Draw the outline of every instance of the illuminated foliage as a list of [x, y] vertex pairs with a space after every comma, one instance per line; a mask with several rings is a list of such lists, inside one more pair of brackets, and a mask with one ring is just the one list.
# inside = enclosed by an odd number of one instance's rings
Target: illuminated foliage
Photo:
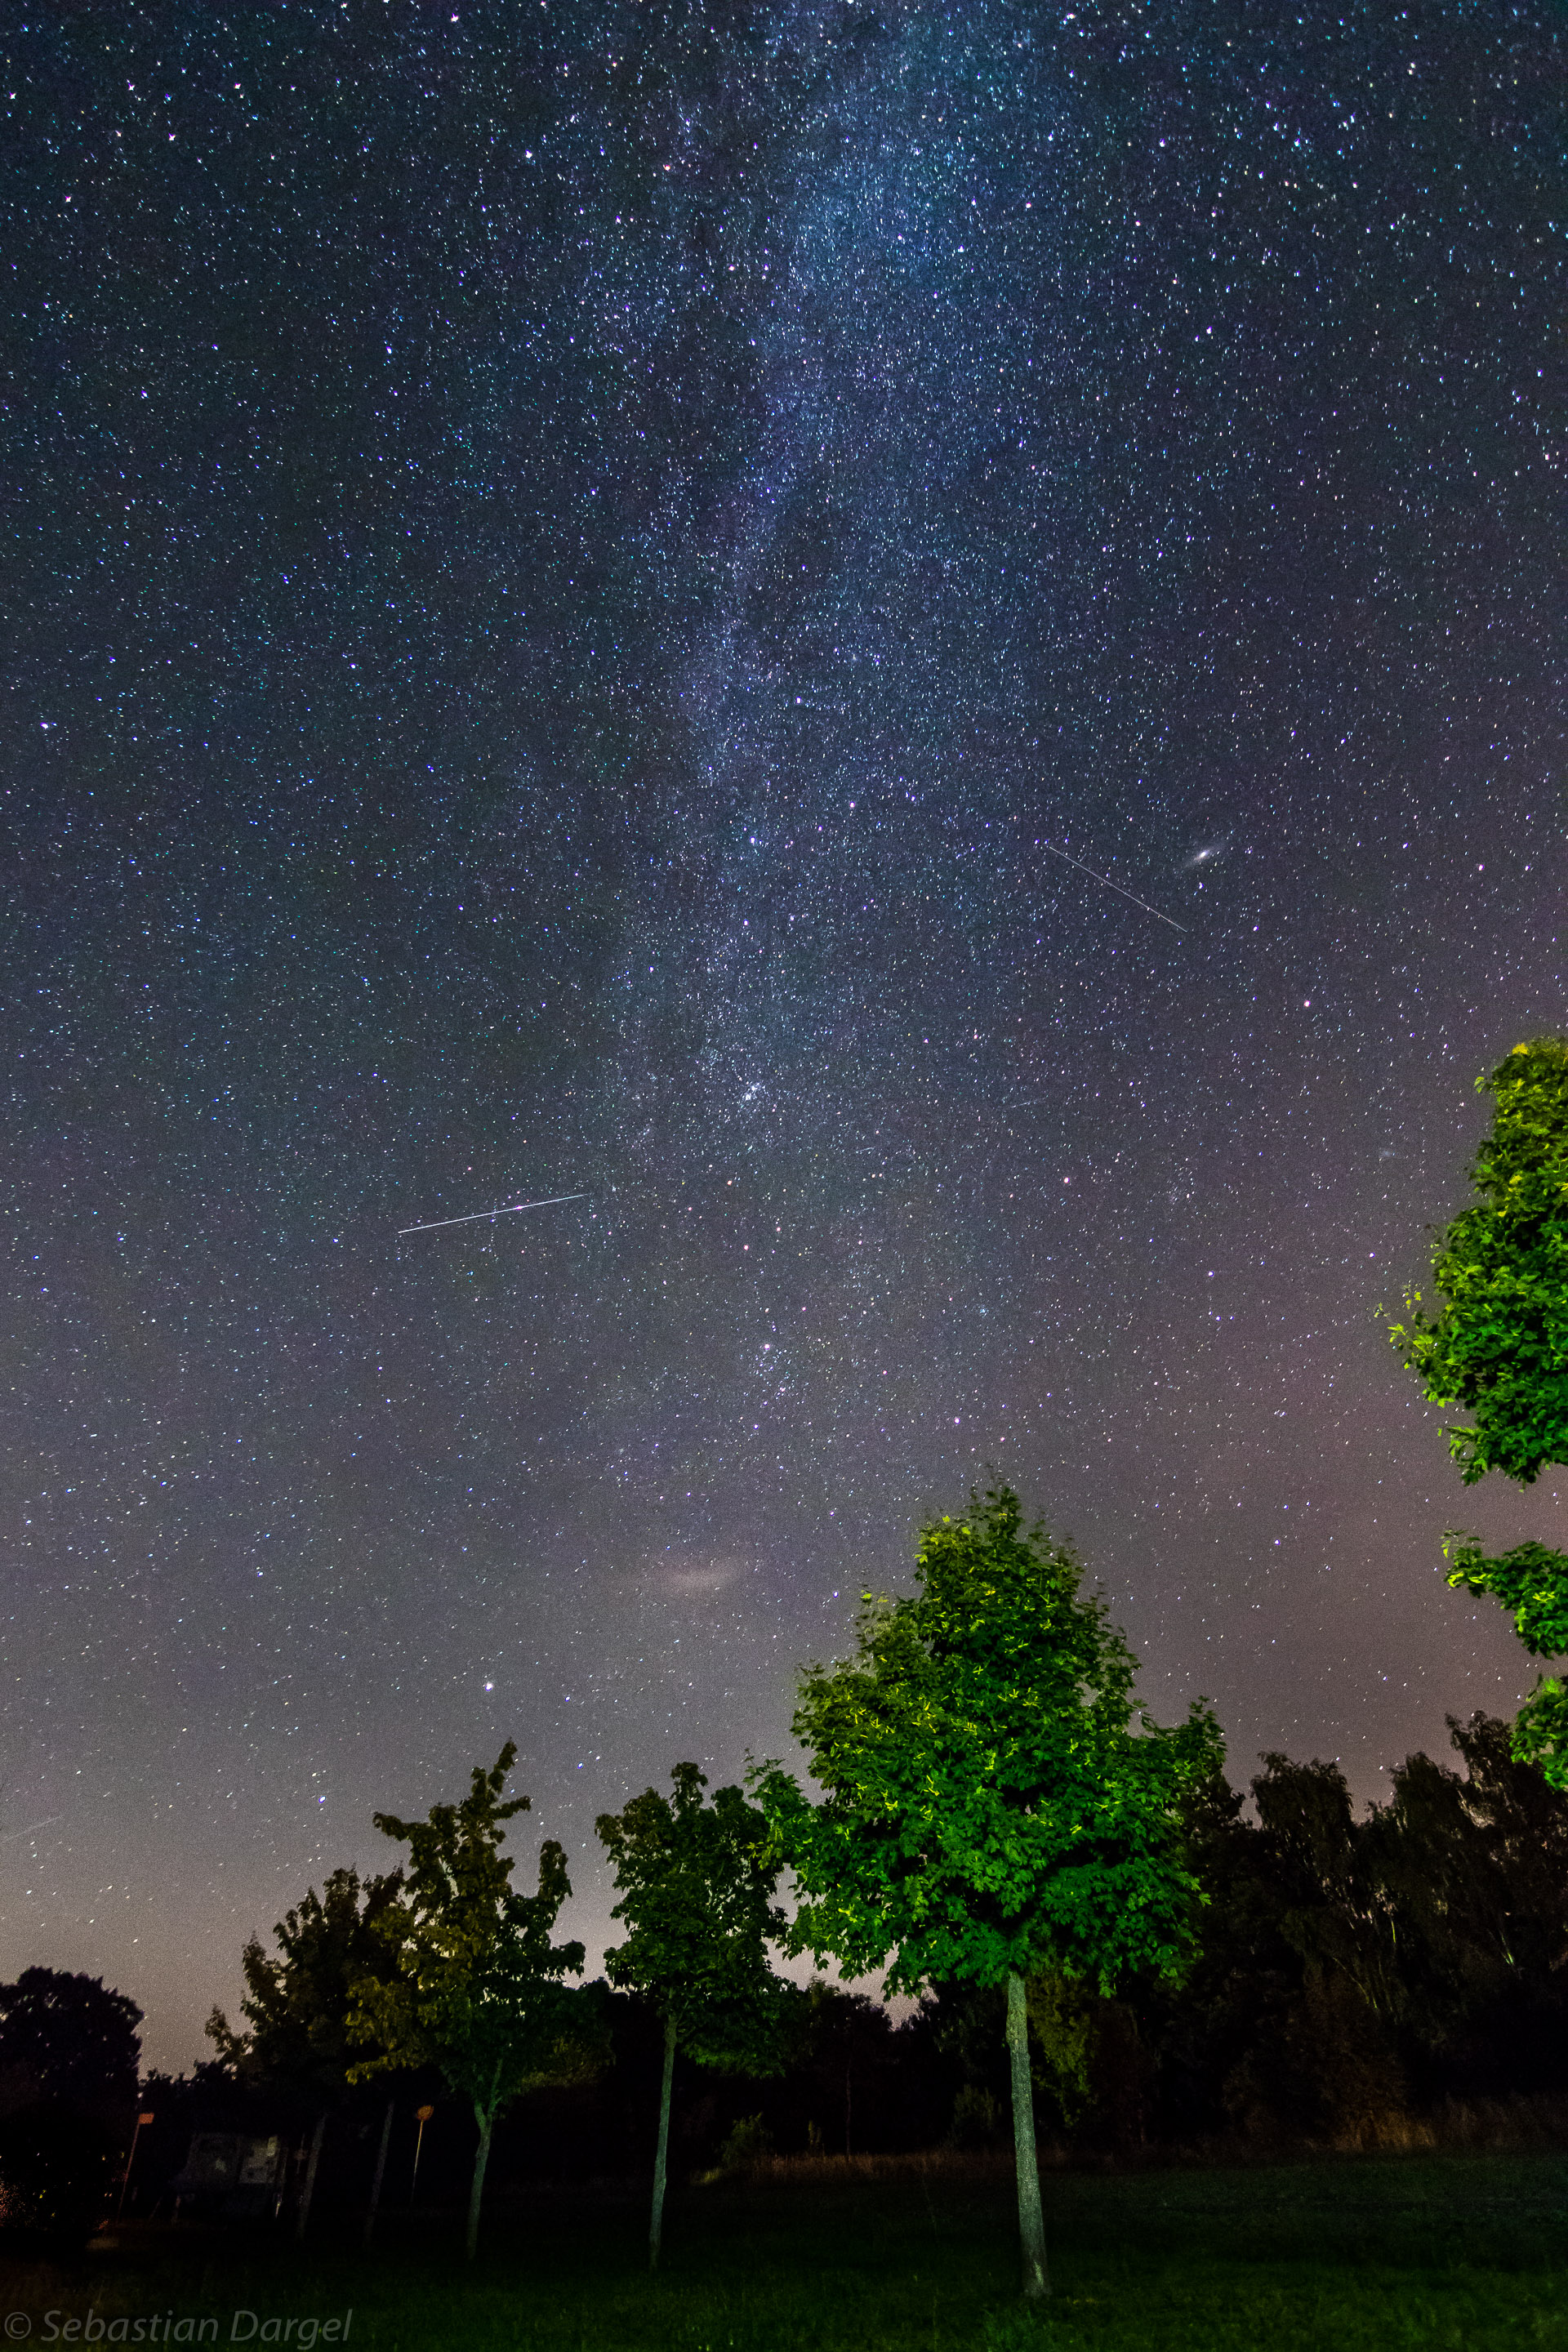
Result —
[[489, 1772], [474, 1767], [469, 1795], [458, 1804], [437, 1804], [423, 1822], [376, 1813], [376, 1827], [410, 1846], [404, 1896], [384, 1927], [396, 1969], [387, 1978], [361, 1983], [353, 2025], [382, 2049], [353, 2070], [361, 2078], [396, 2066], [435, 2065], [472, 2107], [479, 2133], [470, 2194], [467, 2244], [470, 2259], [476, 2249], [483, 2181], [495, 2121], [524, 2089], [588, 2072], [595, 2053], [584, 2045], [563, 1976], [583, 1969], [582, 1943], [552, 1944], [555, 1919], [570, 1890], [563, 1848], [550, 1840], [541, 1849], [538, 1892], [526, 1897], [510, 1885], [514, 1860], [500, 1852], [509, 1820], [530, 1806], [527, 1796], [503, 1802], [501, 1793], [517, 1752], [510, 1741]]
[[1472, 1422], [1449, 1430], [1450, 1448], [1467, 1485], [1495, 1469], [1521, 1483], [1531, 1484], [1547, 1464], [1568, 1463], [1568, 1043], [1551, 1037], [1517, 1047], [1479, 1087], [1494, 1097], [1493, 1128], [1478, 1153], [1472, 1178], [1479, 1199], [1440, 1233], [1433, 1256], [1433, 1278], [1445, 1305], [1436, 1317], [1424, 1310], [1418, 1292], [1407, 1295], [1408, 1323], [1391, 1326], [1392, 1341], [1435, 1405], [1464, 1409]]
[[1100, 1601], [1081, 1595], [1082, 1567], [1069, 1546], [1023, 1529], [1018, 1498], [1005, 1487], [975, 1498], [968, 1519], [942, 1519], [922, 1532], [914, 1596], [865, 1604], [854, 1658], [805, 1672], [794, 1726], [825, 1797], [815, 1805], [776, 1764], [757, 1775], [758, 1796], [796, 1874], [803, 1897], [790, 1940], [858, 1975], [883, 1967], [889, 1992], [952, 1981], [1006, 1987], [1026, 2294], [1045, 2291], [1025, 2015], [1026, 1979], [1052, 1973], [1091, 1980], [1106, 1990], [1131, 1970], [1174, 1977], [1187, 1959], [1199, 1891], [1184, 1858], [1180, 1815], [1185, 1793], [1218, 1769], [1222, 1739], [1211, 1712], [1198, 1704], [1180, 1728], [1163, 1731], [1134, 1709], [1134, 1657]]
[[595, 1826], [614, 1865], [619, 1898], [611, 1915], [626, 1925], [626, 1942], [605, 1953], [605, 1971], [614, 1984], [643, 1994], [665, 2021], [665, 2049], [649, 2242], [651, 2267], [659, 2260], [674, 2059], [678, 2044], [701, 2063], [759, 2074], [776, 2072], [789, 2055], [789, 2022], [803, 1997], [771, 1969], [768, 1947], [784, 1933], [784, 1916], [772, 1901], [782, 1863], [773, 1851], [766, 1820], [736, 1786], [723, 1787], [704, 1805], [705, 1775], [692, 1763], [674, 1767], [674, 1803], [651, 1788], [629, 1801], [619, 1815], [601, 1815]]
[[[1444, 1305], [1436, 1316], [1425, 1311], [1418, 1291], [1406, 1294], [1407, 1323], [1391, 1325], [1390, 1339], [1435, 1405], [1461, 1407], [1471, 1421], [1449, 1428], [1449, 1445], [1467, 1485], [1495, 1469], [1521, 1484], [1531, 1484], [1547, 1465], [1568, 1463], [1568, 1042], [1550, 1037], [1518, 1045], [1478, 1087], [1493, 1097], [1493, 1121], [1472, 1171], [1478, 1199], [1438, 1234], [1432, 1274]], [[1468, 1536], [1452, 1533], [1447, 1542], [1451, 1586], [1492, 1595], [1512, 1616], [1521, 1640], [1533, 1655], [1559, 1654], [1568, 1646], [1568, 1557], [1531, 1540], [1492, 1559]], [[1568, 1786], [1568, 1692], [1544, 1679], [1517, 1719], [1515, 1753], [1538, 1763], [1554, 1785]]]

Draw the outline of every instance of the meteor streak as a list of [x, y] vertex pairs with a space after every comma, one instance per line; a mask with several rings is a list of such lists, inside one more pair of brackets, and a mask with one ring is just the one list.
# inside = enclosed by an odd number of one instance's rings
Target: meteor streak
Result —
[[589, 1197], [584, 1192], [574, 1194], [547, 1197], [508, 1205], [490, 1212], [471, 1213], [464, 1215], [416, 1224], [398, 1230], [398, 1238], [413, 1234], [453, 1226], [471, 1222], [492, 1221], [497, 1217], [542, 1206], [558, 1204]]
[[1068, 853], [1047, 841], [1041, 840], [1038, 845], [1093, 879], [1121, 895], [1133, 904], [1184, 934], [1186, 929], [1110, 878], [1088, 866]]

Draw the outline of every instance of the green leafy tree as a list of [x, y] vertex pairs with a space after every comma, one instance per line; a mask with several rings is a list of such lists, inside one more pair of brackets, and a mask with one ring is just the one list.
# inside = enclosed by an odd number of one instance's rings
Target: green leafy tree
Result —
[[526, 1795], [503, 1801], [502, 1791], [517, 1753], [510, 1741], [490, 1770], [474, 1767], [469, 1795], [458, 1804], [436, 1804], [423, 1822], [376, 1813], [375, 1826], [410, 1847], [402, 1896], [382, 1930], [394, 1966], [359, 1984], [351, 2030], [379, 2048], [354, 2064], [356, 2079], [397, 2067], [437, 2066], [455, 2094], [470, 2103], [479, 2131], [467, 2226], [467, 2254], [476, 2252], [483, 2185], [495, 2124], [505, 2108], [526, 2089], [591, 2072], [596, 2055], [562, 1979], [584, 1967], [581, 1942], [551, 1942], [560, 1906], [571, 1893], [563, 1848], [552, 1840], [542, 1845], [537, 1894], [524, 1896], [510, 1885], [514, 1859], [500, 1853], [509, 1820], [530, 1807]]
[[734, 1785], [719, 1789], [705, 1804], [706, 1776], [691, 1762], [673, 1769], [674, 1803], [650, 1787], [616, 1814], [600, 1815], [595, 1827], [612, 1860], [619, 1898], [611, 1915], [626, 1925], [626, 1941], [605, 1954], [605, 1971], [615, 1985], [644, 1995], [664, 2021], [664, 2053], [649, 2239], [650, 2267], [657, 2268], [660, 2255], [674, 2063], [678, 2045], [700, 2064], [760, 2074], [779, 2072], [791, 2053], [791, 2021], [805, 1998], [770, 1966], [769, 1947], [784, 1933], [784, 1916], [773, 1901], [780, 1869], [765, 1818]]
[[346, 2097], [352, 2063], [364, 2053], [351, 2042], [350, 2018], [357, 2006], [357, 1987], [386, 1965], [385, 1925], [395, 1913], [402, 1882], [398, 1872], [361, 1881], [354, 1870], [331, 1873], [319, 1897], [314, 1889], [274, 1927], [277, 1952], [269, 1954], [254, 1936], [241, 1956], [247, 1991], [240, 2007], [249, 2030], [232, 2031], [223, 2010], [215, 2008], [205, 2028], [220, 2056], [239, 2077], [277, 2088], [315, 2111], [315, 2127], [295, 2219], [297, 2237], [307, 2230], [329, 2116]]
[[[1391, 1340], [1434, 1404], [1465, 1410], [1470, 1420], [1448, 1428], [1450, 1450], [1467, 1485], [1495, 1470], [1521, 1485], [1531, 1484], [1546, 1465], [1568, 1464], [1568, 1041], [1549, 1037], [1519, 1045], [1477, 1087], [1493, 1097], [1492, 1129], [1479, 1148], [1471, 1177], [1478, 1198], [1436, 1236], [1432, 1275], [1443, 1305], [1430, 1315], [1415, 1290], [1406, 1294], [1407, 1322], [1390, 1325]], [[1568, 1557], [1533, 1541], [1490, 1559], [1472, 1538], [1456, 1531], [1446, 1543], [1451, 1586], [1490, 1594], [1512, 1615], [1520, 1640], [1533, 1656], [1555, 1656], [1568, 1648]], [[1568, 1786], [1568, 1693], [1557, 1680], [1543, 1677], [1516, 1720], [1515, 1754], [1539, 1762], [1555, 1786]]]
[[1158, 1730], [1131, 1698], [1136, 1661], [1100, 1601], [1081, 1595], [1082, 1567], [1069, 1546], [1024, 1528], [1017, 1496], [1005, 1486], [972, 1499], [971, 1517], [930, 1524], [921, 1537], [915, 1595], [880, 1603], [867, 1596], [852, 1659], [805, 1670], [793, 1726], [825, 1795], [815, 1806], [776, 1763], [759, 1769], [755, 1789], [804, 1896], [789, 1940], [859, 1975], [884, 1967], [886, 1990], [916, 1993], [935, 1982], [1005, 1988], [1026, 2296], [1047, 2293], [1027, 2037], [1026, 1979], [1047, 1972], [1090, 1979], [1107, 1992], [1129, 1971], [1177, 1976], [1188, 1956], [1200, 1892], [1184, 1853], [1183, 1801], [1188, 1790], [1217, 1770], [1223, 1744], [1211, 1711], [1198, 1704], [1177, 1730]]

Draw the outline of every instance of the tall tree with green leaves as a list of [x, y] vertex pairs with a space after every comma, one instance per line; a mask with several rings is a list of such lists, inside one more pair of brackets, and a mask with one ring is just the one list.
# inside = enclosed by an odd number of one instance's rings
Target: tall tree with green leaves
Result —
[[350, 2015], [357, 2008], [357, 1987], [386, 1965], [383, 1928], [396, 1909], [402, 1881], [399, 1872], [362, 1880], [352, 1869], [340, 1869], [328, 1877], [319, 1896], [314, 1889], [274, 1927], [277, 1950], [270, 1954], [254, 1936], [241, 1954], [247, 1991], [240, 2006], [249, 2030], [234, 2032], [221, 2008], [214, 2010], [205, 2029], [222, 2058], [242, 2077], [277, 2087], [314, 2113], [314, 2136], [295, 2214], [296, 2235], [305, 2236], [328, 2120], [348, 2093], [351, 2064], [364, 2053], [351, 2044]]
[[433, 2064], [473, 2110], [479, 2132], [468, 2215], [467, 2252], [476, 2252], [484, 2179], [495, 2124], [505, 2108], [527, 2088], [583, 2075], [597, 2059], [563, 1978], [583, 1970], [583, 1944], [551, 1942], [560, 1907], [571, 1892], [563, 1848], [552, 1840], [542, 1845], [537, 1894], [524, 1896], [510, 1885], [514, 1859], [501, 1853], [509, 1820], [530, 1807], [528, 1796], [502, 1799], [517, 1750], [509, 1741], [492, 1769], [474, 1767], [469, 1795], [458, 1804], [437, 1803], [422, 1822], [377, 1812], [375, 1826], [410, 1847], [401, 1901], [382, 1929], [395, 1965], [385, 1974], [363, 1980], [350, 2028], [378, 2047], [353, 2070], [362, 2079], [394, 2067]]
[[[1467, 1486], [1495, 1469], [1521, 1485], [1531, 1485], [1546, 1465], [1568, 1464], [1568, 1041], [1548, 1036], [1518, 1045], [1477, 1087], [1493, 1097], [1492, 1128], [1479, 1147], [1471, 1176], [1477, 1199], [1437, 1234], [1433, 1253], [1433, 1280], [1443, 1305], [1432, 1315], [1416, 1290], [1406, 1294], [1407, 1322], [1390, 1325], [1392, 1341], [1434, 1405], [1461, 1408], [1470, 1418], [1448, 1429], [1449, 1448]], [[1451, 1586], [1490, 1594], [1510, 1613], [1527, 1653], [1547, 1658], [1568, 1651], [1568, 1556], [1531, 1540], [1489, 1558], [1473, 1538], [1454, 1530], [1446, 1542]], [[1568, 1787], [1568, 1692], [1558, 1679], [1542, 1677], [1515, 1722], [1515, 1756], [1539, 1762], [1553, 1786]]]
[[673, 1768], [674, 1802], [650, 1787], [618, 1813], [600, 1816], [595, 1826], [612, 1861], [619, 1898], [611, 1914], [626, 1927], [626, 1941], [605, 1953], [605, 1972], [615, 1985], [644, 1995], [664, 2021], [664, 2054], [649, 2235], [649, 2267], [657, 2269], [660, 2257], [674, 2064], [678, 2045], [700, 2064], [760, 2074], [779, 2072], [791, 2053], [791, 2023], [805, 1997], [773, 1970], [768, 1950], [784, 1933], [784, 1916], [773, 1901], [782, 1862], [773, 1851], [767, 1821], [736, 1786], [722, 1787], [705, 1803], [706, 1776], [691, 1762]]
[[789, 1941], [858, 1976], [882, 1967], [888, 1993], [952, 1982], [1005, 1988], [1026, 2296], [1048, 2293], [1027, 2042], [1026, 1980], [1045, 1972], [1089, 1979], [1107, 1992], [1129, 1971], [1178, 1977], [1189, 1956], [1201, 1892], [1185, 1859], [1182, 1811], [1187, 1792], [1218, 1770], [1224, 1749], [1214, 1715], [1200, 1702], [1177, 1729], [1157, 1729], [1131, 1696], [1137, 1662], [1100, 1601], [1079, 1591], [1084, 1570], [1070, 1546], [1024, 1526], [1017, 1496], [1003, 1486], [973, 1499], [969, 1517], [931, 1523], [921, 1532], [913, 1596], [864, 1602], [854, 1657], [805, 1670], [793, 1726], [824, 1795], [815, 1805], [777, 1763], [760, 1768], [752, 1784], [803, 1894]]

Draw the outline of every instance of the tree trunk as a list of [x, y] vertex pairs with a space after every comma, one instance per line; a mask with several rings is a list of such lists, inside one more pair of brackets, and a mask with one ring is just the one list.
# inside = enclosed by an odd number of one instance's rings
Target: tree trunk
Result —
[[363, 2232], [363, 2243], [367, 2247], [371, 2244], [377, 2218], [382, 2191], [394, 2111], [394, 2103], [390, 2098], [386, 2104]]
[[312, 2138], [306, 2173], [296, 2219], [296, 2240], [301, 2242], [305, 2238], [315, 2188], [321, 2148], [328, 2118], [324, 2109], [319, 2116]]
[[493, 2126], [493, 2112], [483, 2112], [476, 2105], [476, 2116], [479, 2123], [479, 2134], [472, 2177], [467, 2225], [466, 2248], [467, 2258], [471, 2262], [477, 2254], [482, 2192]]
[[664, 2060], [649, 2234], [649, 2270], [658, 2270], [662, 2241], [662, 2221], [666, 2187], [668, 2131], [672, 2093], [673, 2070], [676, 2048], [676, 2026], [672, 2016], [666, 2020]]
[[1026, 1990], [1023, 1977], [1011, 1972], [1007, 1979], [1006, 2037], [1010, 2059], [1017, 2196], [1023, 2269], [1023, 2294], [1027, 2300], [1040, 2299], [1049, 2294], [1035, 2132], [1032, 2084], [1028, 2048]]

